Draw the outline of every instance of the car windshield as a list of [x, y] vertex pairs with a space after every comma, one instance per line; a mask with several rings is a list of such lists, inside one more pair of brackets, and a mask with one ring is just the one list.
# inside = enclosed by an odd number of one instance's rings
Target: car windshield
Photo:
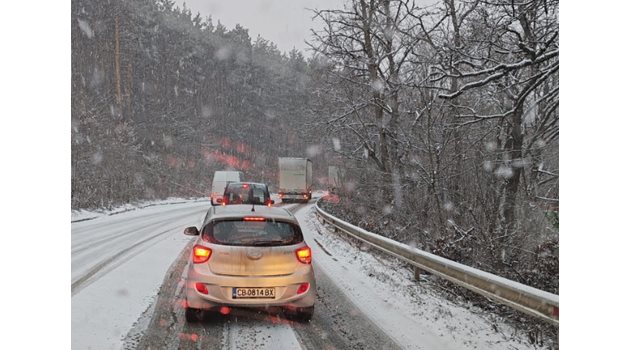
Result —
[[299, 243], [303, 241], [302, 233], [298, 226], [290, 223], [270, 220], [258, 221], [229, 220], [225, 221], [210, 222], [204, 228], [202, 232], [202, 240], [215, 244], [245, 246], [267, 246], [290, 245]]

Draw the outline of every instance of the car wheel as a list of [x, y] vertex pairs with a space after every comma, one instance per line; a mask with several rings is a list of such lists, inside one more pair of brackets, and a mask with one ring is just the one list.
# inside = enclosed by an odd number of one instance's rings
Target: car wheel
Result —
[[199, 309], [190, 308], [186, 308], [185, 311], [185, 317], [187, 322], [192, 323], [202, 321], [204, 317], [204, 311]]
[[314, 306], [311, 307], [299, 308], [296, 311], [295, 318], [297, 321], [306, 323], [306, 322], [310, 321], [314, 313]]

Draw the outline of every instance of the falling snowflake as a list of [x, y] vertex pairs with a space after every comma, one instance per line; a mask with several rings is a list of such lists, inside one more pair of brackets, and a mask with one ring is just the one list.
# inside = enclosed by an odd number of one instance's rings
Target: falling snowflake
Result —
[[485, 143], [485, 149], [489, 152], [495, 151], [497, 149], [497, 145], [496, 142], [492, 141]]
[[215, 57], [220, 60], [225, 60], [229, 58], [232, 52], [232, 49], [228, 46], [223, 46], [216, 51]]
[[341, 149], [340, 140], [338, 138], [334, 137], [332, 138], [333, 146], [335, 151], [340, 151]]
[[383, 92], [384, 88], [384, 83], [379, 79], [375, 79], [371, 84], [371, 88], [376, 92]]
[[88, 22], [80, 19], [77, 19], [79, 27], [84, 34], [90, 39], [94, 37], [94, 32], [89, 25]]
[[101, 152], [100, 151], [95, 153], [92, 156], [92, 164], [97, 165], [101, 163], [103, 159], [103, 156]]
[[494, 174], [498, 177], [506, 179], [508, 179], [512, 177], [514, 173], [511, 167], [505, 165], [501, 165], [497, 170], [495, 170]]
[[319, 145], [312, 145], [307, 147], [306, 152], [309, 157], [314, 157], [320, 154], [321, 152], [321, 146]]

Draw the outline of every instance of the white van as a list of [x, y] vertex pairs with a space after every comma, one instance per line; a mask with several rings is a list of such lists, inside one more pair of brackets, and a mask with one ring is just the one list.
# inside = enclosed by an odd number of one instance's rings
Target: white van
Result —
[[221, 203], [216, 200], [223, 197], [224, 191], [228, 183], [233, 182], [244, 182], [244, 174], [240, 171], [215, 171], [213, 179], [212, 187], [210, 196], [212, 205], [217, 205]]

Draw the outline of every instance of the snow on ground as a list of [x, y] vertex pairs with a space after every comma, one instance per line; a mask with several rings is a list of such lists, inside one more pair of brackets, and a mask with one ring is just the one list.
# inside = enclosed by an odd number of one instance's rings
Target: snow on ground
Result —
[[121, 349], [124, 337], [145, 310], [152, 304], [172, 260], [164, 258], [171, 255], [174, 260], [188, 242], [189, 238], [173, 236], [158, 243], [145, 253], [140, 253], [133, 258], [133, 263], [128, 263], [119, 267], [117, 272], [106, 275], [72, 297], [72, 347], [78, 349]]
[[267, 349], [271, 350], [288, 349], [301, 349], [301, 345], [297, 339], [293, 330], [289, 324], [280, 322], [274, 323], [249, 324], [245, 327], [235, 321], [228, 330], [227, 322], [224, 326], [224, 339], [227, 339], [227, 344], [223, 344], [223, 349], [252, 349], [263, 350]]
[[119, 214], [125, 212], [153, 206], [175, 204], [193, 201], [209, 201], [209, 199], [204, 197], [187, 199], [172, 197], [167, 198], [167, 199], [151, 201], [145, 201], [125, 204], [109, 210], [87, 210], [83, 209], [71, 211], [71, 222], [76, 222], [90, 220], [102, 216]]
[[[93, 275], [72, 297], [72, 347], [78, 349], [121, 349], [126, 335], [140, 317], [153, 303], [169, 267], [178, 257], [191, 238], [182, 234], [183, 227], [200, 224], [210, 204], [192, 201], [170, 207], [148, 208], [141, 211], [131, 211], [112, 216], [106, 216], [91, 220], [72, 223], [73, 247], [82, 252], [72, 254], [73, 268], [73, 279], [87, 267], [93, 265], [108, 264], [106, 268]], [[145, 235], [153, 235], [150, 229], [146, 233], [141, 230], [151, 218], [156, 215], [167, 221], [160, 229], [166, 232], [153, 239], [146, 240]], [[82, 257], [87, 249], [93, 249], [101, 245], [103, 252], [95, 251]], [[110, 232], [113, 227], [126, 234], [113, 237]], [[89, 240], [94, 239], [93, 246], [81, 248]], [[133, 249], [119, 256], [120, 252], [136, 245]], [[136, 241], [145, 243], [137, 245]], [[108, 244], [113, 246], [105, 249]]]
[[313, 250], [315, 268], [321, 269], [340, 286], [351, 300], [376, 324], [403, 348], [414, 349], [532, 349], [525, 337], [515, 335], [514, 329], [498, 321], [492, 321], [493, 315], [482, 313], [479, 309], [475, 310], [465, 303], [458, 305], [448, 301], [436, 291], [437, 286], [429, 282], [413, 282], [413, 271], [406, 264], [393, 259], [377, 257], [371, 253], [370, 247], [366, 244], [350, 244], [343, 232], [335, 233], [316, 219], [314, 205], [300, 211], [296, 215], [303, 227], [307, 242]]

